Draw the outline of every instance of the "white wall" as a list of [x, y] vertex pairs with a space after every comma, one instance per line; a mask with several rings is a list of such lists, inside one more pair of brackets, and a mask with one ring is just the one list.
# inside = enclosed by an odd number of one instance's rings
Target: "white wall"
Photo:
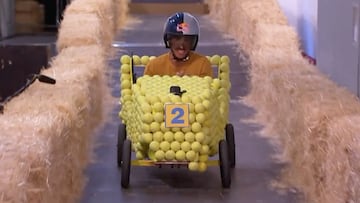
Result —
[[296, 28], [300, 39], [302, 43], [302, 47], [305, 53], [311, 57], [316, 58], [316, 44], [317, 22], [317, 12], [318, 0], [277, 0], [280, 6], [287, 17], [290, 25]]

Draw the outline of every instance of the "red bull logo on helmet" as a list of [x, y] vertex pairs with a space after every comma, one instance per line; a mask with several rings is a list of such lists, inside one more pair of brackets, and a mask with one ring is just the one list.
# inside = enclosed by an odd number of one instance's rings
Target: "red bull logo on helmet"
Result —
[[187, 23], [181, 23], [177, 25], [176, 31], [179, 32], [188, 32], [189, 31], [189, 27]]

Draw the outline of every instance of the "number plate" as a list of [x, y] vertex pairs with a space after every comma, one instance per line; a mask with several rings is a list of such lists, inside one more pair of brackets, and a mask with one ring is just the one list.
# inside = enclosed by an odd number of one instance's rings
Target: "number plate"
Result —
[[189, 104], [165, 104], [165, 127], [189, 127]]

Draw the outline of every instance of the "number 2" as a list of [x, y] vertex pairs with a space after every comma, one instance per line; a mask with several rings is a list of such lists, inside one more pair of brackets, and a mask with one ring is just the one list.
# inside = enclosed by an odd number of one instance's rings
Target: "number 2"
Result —
[[175, 115], [176, 116], [172, 119], [171, 123], [176, 124], [184, 124], [184, 122], [185, 122], [183, 118], [184, 114], [184, 109], [180, 108], [174, 108], [173, 110], [172, 108], [171, 114]]

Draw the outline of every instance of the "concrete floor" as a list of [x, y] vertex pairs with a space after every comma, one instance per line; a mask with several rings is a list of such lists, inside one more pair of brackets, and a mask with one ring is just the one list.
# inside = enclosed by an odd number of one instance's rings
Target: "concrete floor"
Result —
[[[90, 165], [86, 171], [88, 182], [81, 200], [82, 203], [96, 203], [101, 202], [105, 203], [120, 202], [134, 203], [153, 202], [170, 202], [174, 203], [193, 202], [204, 202], [209, 203], [213, 202], [246, 203], [287, 203], [300, 202], [300, 195], [293, 193], [282, 195], [270, 189], [269, 185], [272, 180], [276, 179], [282, 166], [274, 162], [271, 158], [274, 152], [272, 146], [264, 139], [259, 136], [261, 126], [243, 122], [240, 120], [251, 118], [255, 111], [245, 106], [238, 101], [239, 97], [247, 95], [249, 88], [249, 69], [248, 62], [242, 54], [237, 52], [238, 48], [233, 40], [224, 38], [204, 16], [199, 16], [201, 27], [201, 36], [197, 51], [206, 55], [228, 55], [231, 59], [231, 84], [232, 82], [230, 109], [230, 122], [234, 125], [236, 144], [236, 166], [232, 173], [232, 184], [230, 189], [223, 189], [221, 185], [219, 167], [211, 167], [204, 173], [191, 172], [186, 169], [181, 169], [146, 167], [131, 167], [130, 189], [122, 189], [120, 185], [120, 171], [117, 166], [116, 157], [117, 126], [120, 121], [117, 115], [120, 109], [119, 105], [114, 105], [109, 120], [97, 135], [96, 162]], [[117, 36], [114, 42], [115, 57], [109, 60], [110, 71], [111, 75], [109, 83], [113, 96], [117, 101], [120, 96], [119, 77], [119, 59], [121, 55], [133, 53], [139, 55], [158, 55], [168, 50], [163, 47], [162, 36], [162, 28], [167, 16], [137, 16], [143, 21], [130, 29], [125, 30], [123, 34]]]

